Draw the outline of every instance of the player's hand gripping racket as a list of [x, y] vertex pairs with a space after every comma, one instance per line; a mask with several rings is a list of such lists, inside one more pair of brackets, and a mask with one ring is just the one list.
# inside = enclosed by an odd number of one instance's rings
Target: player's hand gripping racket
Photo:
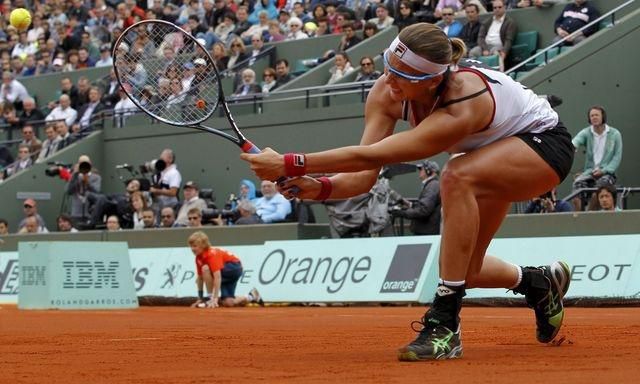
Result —
[[[134, 24], [125, 30], [116, 41], [113, 52], [115, 75], [121, 87], [133, 103], [150, 116], [169, 125], [196, 129], [217, 135], [235, 143], [246, 153], [261, 153], [260, 149], [244, 137], [233, 118], [224, 97], [220, 76], [213, 59], [203, 46], [190, 34], [174, 24], [160, 20], [145, 20]], [[218, 107], [222, 108], [235, 135], [203, 125], [204, 121], [211, 117]]]

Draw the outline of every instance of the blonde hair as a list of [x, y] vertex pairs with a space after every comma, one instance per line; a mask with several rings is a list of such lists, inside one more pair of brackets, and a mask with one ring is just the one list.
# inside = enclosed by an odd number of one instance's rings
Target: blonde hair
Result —
[[464, 56], [466, 48], [465, 44], [462, 40], [457, 38], [449, 39], [441, 29], [433, 24], [427, 23], [416, 23], [405, 28], [399, 33], [399, 38], [410, 50], [432, 62], [439, 64], [451, 64], [456, 65], [459, 61]]
[[188, 239], [188, 243], [190, 246], [194, 246], [194, 245], [205, 249], [211, 247], [210, 241], [208, 237], [205, 233], [201, 231], [197, 231], [190, 235]]

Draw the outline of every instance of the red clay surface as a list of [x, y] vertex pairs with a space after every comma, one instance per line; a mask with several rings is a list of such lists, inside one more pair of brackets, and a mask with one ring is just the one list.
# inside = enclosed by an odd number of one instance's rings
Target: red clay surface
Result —
[[6, 305], [0, 311], [0, 383], [194, 383], [283, 382], [452, 383], [637, 383], [640, 370], [640, 308], [589, 309], [568, 307], [564, 328], [560, 331], [567, 339], [559, 348], [535, 342], [533, 312], [524, 308], [463, 308], [464, 355], [462, 359], [439, 362], [399, 363], [396, 359], [396, 349], [416, 336], [409, 326], [410, 320], [418, 319], [424, 311], [419, 307], [314, 308], [286, 307], [199, 310], [180, 307], [146, 307], [129, 311], [21, 311]]

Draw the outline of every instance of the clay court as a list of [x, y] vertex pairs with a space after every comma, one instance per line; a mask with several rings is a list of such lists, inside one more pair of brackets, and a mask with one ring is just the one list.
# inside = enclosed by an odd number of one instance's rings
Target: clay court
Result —
[[441, 362], [401, 363], [396, 360], [395, 349], [415, 336], [409, 327], [410, 320], [420, 318], [423, 309], [416, 307], [336, 307], [324, 308], [284, 307], [196, 310], [184, 307], [148, 307], [127, 311], [19, 311], [14, 305], [0, 308], [0, 383], [95, 383], [314, 382], [403, 383], [420, 382], [477, 383], [538, 383], [542, 382], [571, 383], [637, 383], [640, 370], [638, 355], [640, 348], [640, 308], [568, 308], [565, 326], [560, 334], [567, 338], [559, 347], [538, 344], [535, 340], [533, 314], [527, 308], [490, 308], [468, 307], [463, 309], [463, 326], [464, 358]]

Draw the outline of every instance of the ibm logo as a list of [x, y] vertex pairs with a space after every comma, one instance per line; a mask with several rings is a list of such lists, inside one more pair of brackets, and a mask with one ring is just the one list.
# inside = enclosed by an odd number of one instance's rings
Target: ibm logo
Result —
[[62, 265], [64, 272], [63, 288], [68, 289], [85, 289], [92, 288], [96, 289], [107, 288], [119, 288], [119, 283], [117, 277], [117, 273], [119, 266], [119, 261], [110, 261], [107, 266], [103, 261], [64, 261]]

